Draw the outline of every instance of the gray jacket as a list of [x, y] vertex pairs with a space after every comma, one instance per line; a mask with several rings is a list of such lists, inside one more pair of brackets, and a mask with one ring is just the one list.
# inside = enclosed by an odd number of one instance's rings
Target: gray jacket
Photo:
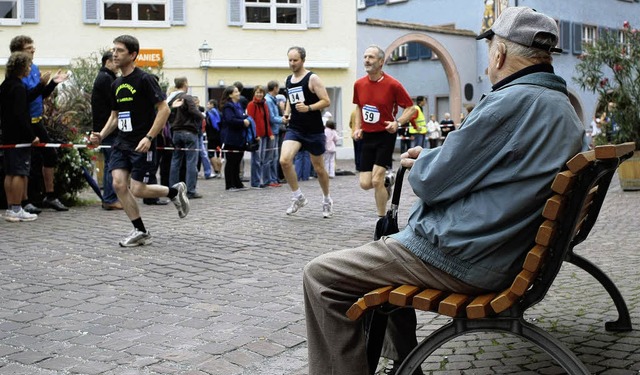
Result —
[[565, 80], [555, 74], [544, 72], [535, 72], [516, 79], [488, 94], [469, 115], [460, 129], [450, 133], [442, 147], [423, 151], [410, 171], [408, 179], [413, 190], [420, 199], [413, 207], [406, 228], [392, 236], [424, 261], [471, 285], [491, 290], [506, 288], [521, 269], [524, 257], [533, 244], [544, 203], [551, 193], [550, 184], [569, 158], [587, 148], [584, 129], [568, 99]]

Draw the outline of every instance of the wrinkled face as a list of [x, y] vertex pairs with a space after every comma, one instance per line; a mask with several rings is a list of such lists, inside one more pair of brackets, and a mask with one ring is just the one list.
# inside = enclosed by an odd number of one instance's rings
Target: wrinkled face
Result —
[[302, 60], [298, 51], [294, 49], [292, 49], [292, 50], [288, 52], [288, 60], [291, 71], [295, 73], [301, 71], [303, 68], [304, 60]]
[[375, 47], [366, 49], [363, 57], [364, 59], [364, 65], [365, 71], [369, 74], [376, 73], [382, 70], [382, 67], [384, 63], [384, 60], [378, 56], [378, 51]]

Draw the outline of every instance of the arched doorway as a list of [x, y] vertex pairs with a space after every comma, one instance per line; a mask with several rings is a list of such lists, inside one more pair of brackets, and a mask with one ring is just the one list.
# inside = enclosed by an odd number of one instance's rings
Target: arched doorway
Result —
[[423, 44], [430, 48], [438, 55], [446, 75], [449, 87], [449, 101], [450, 113], [455, 114], [462, 113], [462, 104], [461, 81], [456, 65], [452, 57], [443, 45], [433, 38], [427, 35], [419, 33], [410, 33], [400, 37], [395, 40], [386, 48], [385, 53], [386, 58], [389, 58], [394, 50], [406, 43], [413, 42], [418, 42]]

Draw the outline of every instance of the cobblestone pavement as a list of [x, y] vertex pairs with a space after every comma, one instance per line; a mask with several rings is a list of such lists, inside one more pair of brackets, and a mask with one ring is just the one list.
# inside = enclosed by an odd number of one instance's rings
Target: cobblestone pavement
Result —
[[[181, 221], [172, 206], [141, 206], [142, 215], [154, 241], [152, 245], [124, 250], [116, 244], [132, 228], [123, 212], [103, 211], [97, 202], [65, 212], [45, 211], [36, 222], [16, 224], [0, 221], [0, 374], [194, 374], [299, 375], [307, 373], [305, 331], [300, 272], [308, 261], [321, 253], [362, 244], [371, 238], [376, 219], [372, 193], [359, 190], [356, 176], [339, 176], [331, 181], [336, 215], [330, 219], [322, 219], [321, 194], [316, 180], [300, 184], [310, 203], [291, 218], [283, 213], [289, 204], [288, 187], [225, 193], [223, 180], [199, 180], [198, 187], [204, 198], [192, 201], [191, 214]], [[570, 347], [595, 374], [638, 374], [640, 370], [640, 250], [640, 192], [622, 192], [615, 182], [591, 237], [576, 250], [603, 268], [617, 284], [628, 303], [636, 330], [628, 333], [606, 333], [603, 322], [616, 317], [616, 312], [605, 290], [587, 274], [573, 266], [565, 266], [546, 298], [527, 315]], [[547, 355], [514, 336], [485, 333], [462, 336], [442, 347], [424, 365], [425, 372], [440, 374], [538, 373], [551, 374], [564, 373]], [[447, 321], [433, 314], [419, 313], [421, 337]], [[415, 198], [405, 183], [399, 222], [405, 223], [409, 204]], [[353, 170], [351, 161], [340, 161], [339, 167]]]

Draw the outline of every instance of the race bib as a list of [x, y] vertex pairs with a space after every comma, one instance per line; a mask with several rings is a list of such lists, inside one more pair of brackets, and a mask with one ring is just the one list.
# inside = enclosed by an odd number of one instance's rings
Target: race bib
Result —
[[288, 89], [289, 100], [292, 105], [294, 105], [299, 102], [305, 102], [305, 99], [302, 86], [297, 86], [299, 87], [295, 87]]
[[118, 115], [118, 129], [123, 132], [130, 132], [134, 129], [132, 129], [131, 115], [129, 111], [124, 111], [126, 112], [119, 112]]
[[369, 123], [375, 123], [379, 122], [380, 118], [380, 113], [376, 106], [366, 105], [362, 107], [362, 117], [364, 122]]

